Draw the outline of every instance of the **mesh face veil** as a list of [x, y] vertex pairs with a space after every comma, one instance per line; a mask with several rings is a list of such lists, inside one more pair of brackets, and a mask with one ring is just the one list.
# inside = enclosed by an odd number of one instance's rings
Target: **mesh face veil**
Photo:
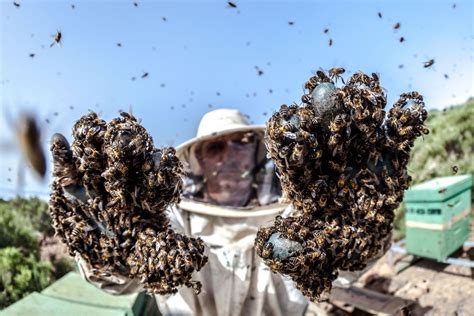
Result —
[[210, 140], [204, 143], [198, 148], [196, 153], [205, 177], [207, 198], [216, 202], [217, 204], [229, 206], [243, 206], [249, 201], [252, 191], [253, 177], [253, 173], [256, 163], [255, 159], [257, 148], [256, 136], [250, 132], [245, 133], [235, 133]]

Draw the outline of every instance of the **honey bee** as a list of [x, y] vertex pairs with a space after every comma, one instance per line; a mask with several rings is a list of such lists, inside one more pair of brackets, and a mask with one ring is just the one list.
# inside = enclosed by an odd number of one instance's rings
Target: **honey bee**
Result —
[[286, 228], [286, 236], [290, 239], [294, 239], [295, 235], [295, 233], [296, 233], [294, 228], [290, 226]]
[[307, 104], [311, 104], [312, 100], [312, 95], [310, 94], [304, 94], [302, 97], [302, 102]]
[[393, 25], [393, 29], [399, 29], [401, 27], [401, 23], [397, 22], [397, 23]]
[[333, 44], [333, 40], [331, 39], [329, 39], [329, 46], [331, 47]]
[[309, 229], [306, 227], [302, 227], [298, 232], [298, 237], [302, 239], [304, 239], [308, 236], [309, 232]]
[[401, 136], [405, 136], [413, 133], [413, 129], [414, 130], [412, 126], [406, 126], [408, 127], [404, 127], [400, 129], [399, 130], [399, 135]]
[[265, 259], [270, 259], [272, 257], [273, 251], [273, 247], [269, 244], [267, 243], [262, 250], [261, 255], [262, 258]]
[[454, 165], [453, 164], [452, 169], [453, 174], [457, 174], [459, 170], [458, 166]]
[[384, 111], [380, 108], [375, 108], [373, 113], [372, 114], [372, 118], [377, 121], [382, 121], [384, 119], [385, 115], [385, 111]]
[[435, 60], [433, 59], [431, 59], [423, 63], [424, 68], [428, 68], [432, 66], [435, 62]]
[[344, 85], [345, 83], [341, 76], [345, 71], [345, 69], [343, 68], [338, 68], [334, 67], [329, 70], [329, 77], [332, 79], [336, 78], [335, 79], [336, 84], [339, 77], [342, 81]]
[[329, 139], [328, 144], [329, 147], [331, 147], [335, 146], [341, 141], [342, 137], [340, 134], [332, 134]]
[[398, 204], [398, 200], [396, 196], [392, 195], [389, 195], [385, 200], [385, 205], [390, 206], [392, 206]]
[[326, 206], [327, 202], [327, 197], [324, 193], [323, 195], [321, 195], [318, 201], [318, 204], [320, 208], [324, 208]]
[[19, 119], [17, 123], [16, 132], [18, 143], [25, 157], [36, 173], [42, 178], [44, 178], [46, 171], [46, 160], [41, 143], [41, 139], [40, 130], [36, 121], [34, 117], [30, 115], [26, 114], [22, 114]]
[[304, 88], [310, 91], [311, 91], [315, 88], [319, 81], [317, 76], [313, 76], [305, 83]]
[[367, 89], [363, 89], [361, 95], [362, 93], [362, 97], [363, 97], [370, 102], [375, 105], [377, 105], [377, 99], [375, 95], [372, 92]]
[[323, 155], [323, 151], [321, 150], [316, 150], [314, 153], [314, 158], [317, 160], [321, 159], [322, 155]]
[[50, 47], [53, 47], [55, 43], [56, 44], [59, 46], [61, 45], [62, 41], [62, 33], [59, 31], [58, 30], [54, 36], [53, 35], [54, 39], [53, 43], [51, 43]]

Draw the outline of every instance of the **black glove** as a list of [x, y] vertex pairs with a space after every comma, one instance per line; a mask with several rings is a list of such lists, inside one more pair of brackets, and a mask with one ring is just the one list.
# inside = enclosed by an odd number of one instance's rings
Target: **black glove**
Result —
[[[289, 275], [303, 294], [314, 300], [329, 292], [339, 270], [355, 271], [364, 268], [367, 262], [379, 255], [381, 250], [386, 249], [387, 237], [391, 232], [395, 209], [402, 200], [404, 191], [411, 180], [406, 171], [410, 150], [416, 137], [429, 132], [423, 123], [427, 116], [422, 97], [416, 92], [404, 93], [385, 117], [386, 96], [377, 75], [368, 76], [362, 73], [355, 73], [346, 84], [337, 89], [332, 80], [321, 70], [305, 84], [310, 93], [303, 95], [303, 105], [282, 106], [267, 123], [266, 140], [269, 155], [274, 161], [284, 190], [294, 207], [294, 215], [288, 218], [277, 218], [273, 226], [261, 228], [258, 233], [255, 244], [257, 252], [273, 271]], [[410, 101], [412, 106], [404, 108]]]
[[182, 186], [182, 166], [175, 154], [174, 148], [155, 149], [153, 145], [153, 140], [133, 116], [127, 113], [121, 113], [121, 117], [106, 123], [93, 112], [82, 117], [73, 127], [74, 140], [70, 149], [67, 139], [59, 134], [52, 135], [51, 148], [54, 161], [54, 178], [50, 200], [50, 209], [56, 231], [66, 244], [72, 256], [80, 255], [99, 275], [121, 274], [139, 280], [149, 292], [160, 294], [175, 293], [180, 285], [192, 286], [199, 293], [200, 283], [191, 281], [191, 274], [202, 267], [207, 261], [202, 240], [180, 235], [171, 229], [165, 211], [170, 204], [179, 202]]

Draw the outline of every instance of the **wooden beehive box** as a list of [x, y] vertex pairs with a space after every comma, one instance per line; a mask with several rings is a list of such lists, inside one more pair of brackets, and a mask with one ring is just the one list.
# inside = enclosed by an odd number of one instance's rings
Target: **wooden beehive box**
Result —
[[436, 178], [412, 187], [405, 192], [406, 216], [406, 247], [408, 252], [415, 255], [442, 261], [459, 248], [467, 239], [469, 234], [471, 207], [471, 198], [472, 176], [468, 175]]

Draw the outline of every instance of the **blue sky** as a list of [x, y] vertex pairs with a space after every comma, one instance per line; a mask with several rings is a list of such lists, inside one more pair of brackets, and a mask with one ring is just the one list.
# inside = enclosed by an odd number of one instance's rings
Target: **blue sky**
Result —
[[[473, 3], [469, 1], [235, 1], [237, 9], [229, 8], [226, 1], [137, 1], [138, 8], [130, 1], [26, 1], [18, 0], [19, 9], [10, 1], [0, 0], [0, 100], [2, 108], [0, 123], [0, 198], [17, 193], [17, 168], [26, 170], [26, 181], [20, 193], [48, 194], [50, 178], [42, 183], [33, 177], [16, 146], [10, 116], [14, 118], [23, 110], [33, 111], [41, 123], [44, 148], [53, 132], [62, 132], [71, 140], [70, 129], [75, 120], [92, 108], [107, 120], [116, 116], [119, 110], [132, 109], [152, 135], [157, 146], [177, 145], [194, 135], [201, 116], [212, 108], [237, 107], [257, 124], [264, 123], [270, 114], [282, 104], [300, 100], [303, 84], [315, 69], [339, 66], [349, 71], [379, 72], [382, 84], [387, 90], [390, 105], [401, 92], [416, 90], [423, 94], [429, 108], [439, 108], [463, 102], [473, 94]], [[50, 47], [57, 29], [63, 33], [63, 45]], [[426, 70], [422, 62], [434, 58], [436, 63]], [[397, 22], [401, 23], [400, 29], [394, 30], [392, 26]], [[257, 75], [256, 66], [264, 72], [262, 76]], [[150, 73], [146, 79], [139, 78], [145, 72]], [[398, 42], [403, 35], [405, 42]], [[330, 48], [329, 39], [334, 41]], [[376, 15], [382, 13], [382, 20]]]

